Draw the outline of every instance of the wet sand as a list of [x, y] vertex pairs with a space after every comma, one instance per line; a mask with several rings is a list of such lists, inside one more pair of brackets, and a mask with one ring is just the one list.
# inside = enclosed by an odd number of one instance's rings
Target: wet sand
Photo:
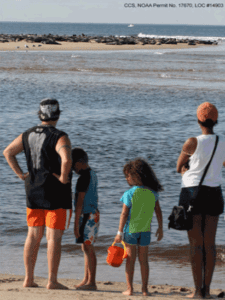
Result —
[[[92, 41], [87, 43], [83, 42], [71, 43], [73, 42], [60, 42], [61, 45], [42, 44], [36, 43], [31, 43], [24, 41], [18, 42], [12, 42], [0, 43], [0, 51], [64, 51], [93, 50], [97, 51], [102, 50], [144, 50], [142, 49], [148, 50], [171, 49], [184, 49], [200, 47], [201, 46], [206, 46], [202, 44], [193, 45], [189, 45], [186, 43], [171, 44], [153, 45], [145, 44], [147, 45], [142, 45], [142, 43], [135, 45], [107, 45], [104, 43], [99, 43]], [[24, 47], [28, 45], [28, 48]]]
[[[79, 280], [71, 279], [60, 279], [59, 282], [65, 285], [70, 289], [66, 290], [46, 290], [47, 278], [35, 277], [35, 282], [40, 286], [37, 288], [24, 288], [22, 287], [24, 276], [17, 276], [6, 274], [0, 274], [0, 293], [1, 299], [8, 300], [16, 299], [21, 300], [31, 299], [38, 300], [46, 300], [50, 299], [59, 300], [63, 299], [68, 300], [87, 300], [93, 298], [96, 300], [111, 299], [115, 300], [120, 299], [147, 299], [141, 293], [141, 284], [134, 284], [134, 296], [125, 296], [121, 294], [126, 288], [126, 284], [119, 282], [101, 281], [97, 281], [97, 291], [78, 291], [74, 288], [74, 284], [78, 284]], [[193, 288], [169, 285], [149, 285], [150, 298], [155, 300], [162, 299], [172, 299], [170, 300], [186, 299], [186, 296], [192, 292]], [[211, 291], [213, 298], [216, 298], [223, 291], [220, 289], [216, 289]], [[219, 299], [225, 299], [224, 297]]]

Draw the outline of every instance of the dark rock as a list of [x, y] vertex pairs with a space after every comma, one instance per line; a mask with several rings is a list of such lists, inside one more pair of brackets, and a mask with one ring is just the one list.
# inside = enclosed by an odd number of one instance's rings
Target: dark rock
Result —
[[[49, 44], [62, 45], [54, 40], [46, 40], [48, 41], [44, 41], [45, 44]], [[42, 43], [43, 43], [43, 42], [42, 42]]]
[[101, 41], [103, 42], [101, 43], [110, 43], [114, 41], [111, 39], [105, 39]]
[[41, 37], [37, 37], [36, 39], [35, 37], [33, 41], [39, 43], [44, 39]]
[[59, 36], [54, 38], [56, 39], [54, 40], [61, 41], [67, 41], [67, 39], [65, 37]]
[[83, 33], [79, 35], [74, 34], [70, 36], [64, 35], [56, 35], [49, 33], [48, 35], [44, 34], [43, 35], [31, 34], [0, 34], [0, 43], [25, 40], [27, 42], [31, 43], [54, 44], [60, 44], [56, 42], [63, 42], [61, 41], [70, 42], [85, 42], [87, 43], [93, 40], [98, 43], [103, 43], [115, 45], [133, 45], [140, 44], [144, 45], [148, 44], [153, 45], [185, 43], [189, 45], [203, 44], [208, 45], [216, 45], [219, 43], [216, 41], [207, 41], [182, 39], [166, 38], [142, 38], [134, 35], [127, 37], [119, 37], [111, 35], [107, 37], [99, 36], [88, 36]]
[[101, 43], [101, 39], [94, 39], [97, 43]]
[[89, 39], [87, 38], [83, 39], [82, 38], [82, 42], [89, 42]]
[[134, 40], [129, 40], [128, 39], [127, 44], [132, 45], [134, 45], [138, 43]]

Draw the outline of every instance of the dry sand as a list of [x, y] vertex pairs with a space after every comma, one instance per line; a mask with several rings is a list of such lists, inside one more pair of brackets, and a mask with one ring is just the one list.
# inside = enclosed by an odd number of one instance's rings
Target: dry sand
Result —
[[[73, 287], [80, 281], [73, 279], [62, 279], [58, 281], [67, 286], [69, 290], [46, 290], [47, 279], [39, 277], [35, 277], [35, 282], [40, 286], [37, 288], [23, 288], [22, 284], [25, 276], [17, 276], [0, 274], [0, 299], [9, 300], [24, 300], [28, 299], [37, 300], [59, 300], [63, 299], [68, 300], [87, 300], [91, 299], [100, 300], [116, 300], [120, 299], [133, 300], [139, 299], [141, 300], [148, 299], [149, 297], [142, 296], [141, 291], [141, 284], [134, 284], [134, 296], [125, 296], [120, 293], [126, 289], [126, 284], [118, 282], [97, 282], [98, 291], [78, 291]], [[187, 299], [186, 296], [192, 292], [194, 288], [185, 288], [168, 285], [149, 285], [150, 298], [155, 300], [166, 299], [176, 300], [181, 299]], [[214, 299], [218, 297], [216, 296], [223, 291], [220, 289], [212, 290], [211, 293]], [[219, 299], [225, 299], [224, 297]]]
[[[166, 44], [160, 45], [144, 45], [140, 44], [134, 45], [107, 45], [104, 43], [98, 43], [93, 41], [88, 43], [82, 42], [75, 43], [67, 42], [61, 42], [61, 45], [53, 45], [33, 43], [29, 43], [24, 41], [18, 42], [0, 43], [0, 51], [26, 51], [24, 50], [31, 51], [66, 51], [89, 50], [130, 50], [151, 49], [155, 50], [162, 49], [182, 49], [195, 48], [201, 46], [206, 46], [201, 44], [194, 46], [189, 45], [185, 43], [179, 43], [176, 45], [171, 44], [167, 45]], [[210, 45], [210, 47], [214, 47], [214, 45]], [[30, 48], [26, 48], [25, 46], [26, 45]], [[39, 48], [38, 45], [42, 45]], [[32, 46], [35, 45], [35, 47]]]

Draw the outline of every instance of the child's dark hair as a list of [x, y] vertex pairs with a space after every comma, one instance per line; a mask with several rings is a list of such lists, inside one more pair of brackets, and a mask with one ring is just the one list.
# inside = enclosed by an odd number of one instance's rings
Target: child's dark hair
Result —
[[72, 149], [72, 165], [74, 166], [75, 163], [78, 162], [88, 163], [88, 156], [86, 152], [82, 149], [82, 148], [76, 147]]
[[137, 180], [140, 184], [148, 187], [157, 192], [163, 191], [163, 187], [160, 183], [155, 174], [151, 166], [145, 160], [141, 158], [137, 158], [137, 159], [130, 161], [124, 166], [123, 171], [125, 176], [128, 174], [137, 179]]

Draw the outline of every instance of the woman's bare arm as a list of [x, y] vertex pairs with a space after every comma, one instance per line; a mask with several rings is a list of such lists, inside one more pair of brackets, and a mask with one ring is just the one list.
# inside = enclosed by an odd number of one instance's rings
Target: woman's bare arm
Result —
[[185, 142], [182, 148], [182, 150], [179, 157], [177, 161], [177, 171], [178, 173], [182, 173], [182, 169], [184, 166], [188, 161], [190, 157], [195, 151], [197, 147], [197, 139], [195, 137], [191, 137]]

